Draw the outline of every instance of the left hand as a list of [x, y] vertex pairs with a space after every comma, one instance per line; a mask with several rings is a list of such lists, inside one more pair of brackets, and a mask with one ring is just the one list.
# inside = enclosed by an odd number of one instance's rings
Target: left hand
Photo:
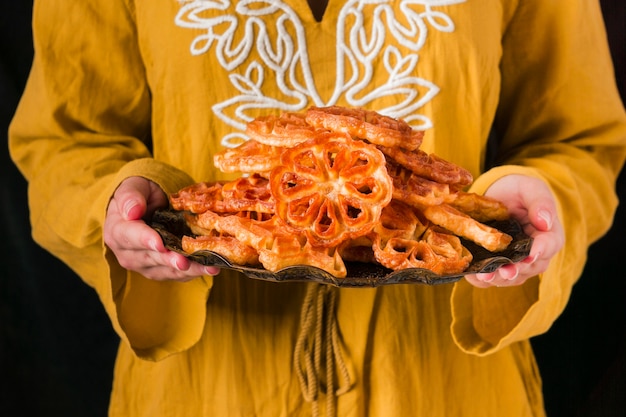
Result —
[[556, 211], [556, 204], [553, 196], [547, 185], [539, 179], [522, 175], [509, 175], [500, 179], [490, 186], [485, 195], [502, 201], [507, 207], [512, 217], [520, 222], [525, 233], [534, 239], [529, 256], [517, 263], [505, 265], [490, 273], [474, 274], [466, 275], [467, 281], [478, 288], [499, 287], [521, 285], [528, 279], [545, 271], [551, 259], [564, 245], [564, 232]]
[[147, 278], [159, 281], [169, 280], [188, 281], [202, 275], [215, 275], [219, 272], [219, 268], [199, 264], [191, 261], [182, 255], [166, 248], [159, 234], [144, 222], [144, 217], [149, 217], [157, 208], [167, 206], [167, 197], [165, 193], [157, 184], [142, 177], [131, 177], [124, 180], [118, 187], [109, 203], [103, 229], [103, 239], [108, 248], [113, 252], [121, 266], [129, 270], [135, 271]]

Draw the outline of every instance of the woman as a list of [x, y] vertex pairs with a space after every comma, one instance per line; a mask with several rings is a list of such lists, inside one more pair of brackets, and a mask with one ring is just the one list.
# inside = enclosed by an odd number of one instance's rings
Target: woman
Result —
[[[330, 0], [322, 14], [302, 0], [237, 2], [204, 0], [160, 3], [121, 0], [92, 3], [51, 1], [34, 3], [35, 58], [29, 82], [9, 133], [12, 156], [28, 180], [34, 238], [77, 271], [98, 293], [122, 341], [116, 366], [110, 416], [314, 416], [543, 416], [540, 380], [528, 339], [547, 330], [565, 306], [570, 290], [583, 269], [587, 247], [608, 229], [617, 203], [613, 188], [626, 154], [626, 116], [616, 91], [598, 5], [594, 2], [420, 0], [363, 2]], [[226, 178], [212, 164], [212, 154], [245, 139], [245, 123], [258, 115], [332, 105], [369, 108], [405, 120], [425, 134], [422, 148], [468, 169], [475, 177], [471, 191], [501, 199], [534, 239], [529, 258], [489, 274], [472, 275], [450, 286], [401, 285], [367, 289], [339, 289], [311, 284], [261, 282], [198, 264], [165, 249], [158, 235], [144, 222], [157, 207], [167, 206], [167, 195], [193, 182]], [[310, 327], [330, 332], [320, 339], [307, 332]], [[315, 360], [315, 347], [323, 354]]]

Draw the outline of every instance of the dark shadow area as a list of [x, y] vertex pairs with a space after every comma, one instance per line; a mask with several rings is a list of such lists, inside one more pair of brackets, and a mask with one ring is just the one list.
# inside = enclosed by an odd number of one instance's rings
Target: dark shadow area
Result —
[[79, 417], [106, 417], [112, 377], [113, 362], [119, 341], [94, 291], [62, 263], [35, 244], [31, 239], [26, 196], [26, 182], [9, 158], [7, 143], [7, 128], [25, 84], [32, 58], [31, 15], [32, 1], [22, 0], [2, 3], [0, 14], [0, 123], [2, 147], [0, 166], [0, 244], [2, 259], [0, 266], [0, 373], [4, 382], [0, 395], [0, 415], [8, 417]]
[[[573, 290], [570, 301], [565, 311], [548, 332], [532, 341], [543, 378], [548, 417], [626, 417], [626, 269], [624, 265], [626, 250], [624, 243], [626, 236], [626, 171], [623, 170], [618, 181], [617, 189], [621, 203], [613, 226], [607, 235], [589, 249], [589, 259], [582, 277]], [[601, 4], [605, 18], [618, 86], [623, 102], [626, 102], [626, 3], [622, 0], [602, 0]]]
[[[5, 386], [0, 392], [0, 415], [10, 417], [44, 416], [49, 417], [105, 417], [112, 378], [112, 368], [118, 341], [95, 293], [62, 263], [37, 246], [31, 239], [26, 196], [26, 183], [9, 158], [6, 129], [15, 110], [29, 70], [32, 54], [30, 19], [32, 3], [28, 0], [4, 2], [0, 8], [0, 125], [2, 147], [0, 166], [0, 224], [2, 261], [0, 265], [0, 370]], [[621, 205], [614, 226], [609, 234], [591, 248], [587, 268], [573, 291], [570, 304], [548, 333], [534, 339], [533, 344], [544, 380], [548, 417], [626, 417], [626, 269], [622, 263], [626, 253], [623, 243], [626, 230], [626, 207]], [[621, 95], [625, 98], [626, 50], [626, 2], [622, 0], [602, 0]], [[617, 187], [621, 200], [626, 202], [626, 175], [623, 171]]]

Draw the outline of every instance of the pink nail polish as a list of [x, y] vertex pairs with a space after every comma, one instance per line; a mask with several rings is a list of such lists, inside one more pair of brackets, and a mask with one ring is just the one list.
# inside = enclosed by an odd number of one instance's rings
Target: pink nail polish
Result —
[[212, 276], [214, 276], [218, 274], [220, 270], [216, 267], [206, 267], [205, 270], [205, 274]]
[[[512, 281], [512, 280], [516, 279], [519, 274], [519, 270], [516, 266], [512, 265], [509, 267], [503, 267], [501, 270], [500, 274], [502, 278], [508, 281]], [[509, 275], [511, 276], [506, 276]]]
[[136, 203], [132, 200], [128, 200], [124, 205], [123, 209], [124, 211], [124, 215], [128, 220], [130, 217], [130, 213], [133, 208], [134, 208], [135, 204]]
[[523, 258], [522, 263], [527, 264], [533, 264], [537, 259], [539, 255], [538, 253], [536, 254], [527, 256], [524, 260]]
[[481, 281], [488, 283], [492, 282], [495, 278], [495, 273], [493, 272], [489, 273], [485, 273], [477, 274], [477, 278]]
[[504, 278], [510, 281], [514, 280], [518, 277], [519, 273], [519, 270], [516, 269], [515, 274], [514, 273], [511, 277], [507, 278]]
[[546, 223], [547, 229], [548, 230], [550, 230], [552, 227], [552, 217], [548, 211], [544, 210], [540, 210], [538, 213], [538, 216]]

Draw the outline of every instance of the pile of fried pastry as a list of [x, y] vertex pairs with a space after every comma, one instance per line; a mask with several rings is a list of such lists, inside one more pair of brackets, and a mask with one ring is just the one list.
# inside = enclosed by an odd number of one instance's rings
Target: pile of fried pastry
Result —
[[463, 191], [473, 180], [472, 175], [462, 167], [419, 149], [424, 133], [413, 129], [405, 121], [389, 117], [370, 110], [333, 106], [329, 107], [312, 107], [302, 112], [260, 117], [247, 124], [248, 141], [214, 155], [215, 166], [225, 173], [241, 173], [237, 179], [230, 181], [196, 183], [170, 195], [171, 208], [183, 212], [191, 233], [181, 238], [184, 252], [212, 251], [228, 259], [232, 264], [259, 267], [275, 272], [290, 265], [306, 265], [318, 267], [338, 278], [347, 277], [346, 262], [376, 263], [392, 270], [420, 268], [442, 275], [461, 273], [471, 264], [473, 254], [462, 244], [462, 239], [473, 242], [492, 252], [498, 252], [507, 248], [513, 237], [485, 224], [490, 221], [509, 219], [508, 211], [500, 201]]

